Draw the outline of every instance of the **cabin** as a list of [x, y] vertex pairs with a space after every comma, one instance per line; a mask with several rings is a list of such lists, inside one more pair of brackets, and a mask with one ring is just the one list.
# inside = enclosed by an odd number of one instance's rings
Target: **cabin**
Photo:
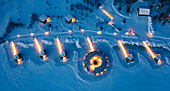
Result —
[[137, 9], [138, 13], [138, 16], [149, 16], [150, 14], [150, 9], [143, 8], [139, 8]]
[[45, 23], [50, 22], [50, 18], [43, 14], [43, 15], [40, 16], [39, 19], [42, 23]]
[[73, 15], [67, 14], [65, 17], [65, 21], [69, 23], [74, 22], [75, 21], [75, 17], [71, 16]]

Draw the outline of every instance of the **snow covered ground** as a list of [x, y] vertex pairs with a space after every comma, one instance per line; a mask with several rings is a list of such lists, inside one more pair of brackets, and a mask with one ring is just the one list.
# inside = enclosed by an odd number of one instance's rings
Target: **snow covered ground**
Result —
[[[0, 90], [3, 91], [10, 90], [8, 91], [23, 90], [116, 90], [123, 91], [127, 90], [136, 91], [150, 90], [159, 91], [166, 91], [170, 89], [169, 85], [170, 79], [170, 34], [170, 26], [168, 22], [164, 25], [157, 23], [153, 23], [152, 26], [155, 32], [152, 38], [147, 35], [148, 29], [148, 17], [144, 16], [137, 16], [137, 8], [142, 7], [148, 7], [148, 2], [140, 0], [131, 8], [132, 12], [130, 15], [124, 15], [124, 13], [118, 11], [113, 4], [114, 0], [106, 0], [101, 7], [108, 12], [114, 19], [112, 20], [99, 9], [94, 8], [88, 4], [84, 3], [83, 0], [20, 0], [1, 0], [0, 3], [0, 17], [1, 22], [0, 25], [0, 36], [6, 41], [0, 44], [0, 86], [1, 84]], [[89, 75], [83, 68], [82, 62], [87, 53], [89, 53], [90, 49], [85, 37], [89, 37], [92, 41], [95, 50], [98, 50], [107, 55], [110, 64], [107, 70], [103, 75], [97, 76]], [[156, 65], [142, 43], [142, 41], [146, 41], [154, 53], [159, 53], [162, 57], [162, 65]], [[135, 62], [131, 64], [127, 64], [122, 52], [118, 44], [117, 40], [121, 40], [128, 53], [132, 53]], [[59, 38], [64, 51], [66, 52], [68, 58], [67, 62], [63, 63], [61, 61], [55, 40], [55, 38]], [[19, 65], [15, 63], [10, 44], [11, 40], [15, 43], [17, 50], [21, 55], [23, 62]], [[37, 51], [33, 38], [37, 38], [41, 45], [48, 55], [46, 60], [42, 61]], [[51, 18], [50, 23], [42, 24], [37, 18], [43, 14]], [[76, 22], [71, 23], [67, 23], [64, 18], [67, 14], [71, 14], [76, 18]], [[128, 35], [125, 33], [132, 29], [135, 35]], [[71, 5], [75, 5], [74, 10], [70, 9]], [[113, 26], [107, 24], [111, 21], [114, 23]], [[122, 23], [124, 18], [126, 19], [126, 23]], [[76, 8], [76, 4], [83, 4], [81, 5]], [[88, 7], [87, 10], [79, 7]], [[44, 33], [49, 31], [49, 35]], [[12, 22], [13, 26], [8, 23]], [[32, 16], [36, 13], [36, 17]], [[101, 34], [96, 32], [101, 31]], [[34, 35], [29, 35], [34, 32]], [[8, 28], [10, 31], [6, 32]], [[121, 27], [120, 31], [117, 30]], [[17, 24], [22, 24], [21, 26]]]

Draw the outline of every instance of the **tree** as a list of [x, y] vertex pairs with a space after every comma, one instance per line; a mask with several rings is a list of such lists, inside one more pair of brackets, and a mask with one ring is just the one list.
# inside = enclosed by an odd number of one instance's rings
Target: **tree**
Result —
[[157, 15], [152, 18], [155, 20], [157, 18], [158, 14], [155, 14]]
[[101, 25], [100, 29], [103, 30], [103, 27]]
[[166, 25], [165, 24], [167, 20], [166, 18], [162, 24], [162, 25]]
[[120, 11], [121, 10], [121, 6], [117, 9]]
[[123, 22], [124, 23], [126, 23], [126, 19], [124, 17]]

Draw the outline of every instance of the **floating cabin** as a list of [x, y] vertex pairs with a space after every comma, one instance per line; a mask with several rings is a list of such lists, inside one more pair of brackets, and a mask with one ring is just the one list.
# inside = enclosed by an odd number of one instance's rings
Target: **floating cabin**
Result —
[[65, 17], [65, 21], [69, 23], [74, 22], [75, 21], [75, 17], [71, 16], [73, 15], [67, 14]]
[[144, 8], [139, 8], [137, 9], [138, 13], [138, 16], [149, 16], [150, 14], [150, 9]]
[[43, 15], [40, 16], [39, 19], [43, 24], [49, 22], [50, 22], [50, 18], [43, 14]]

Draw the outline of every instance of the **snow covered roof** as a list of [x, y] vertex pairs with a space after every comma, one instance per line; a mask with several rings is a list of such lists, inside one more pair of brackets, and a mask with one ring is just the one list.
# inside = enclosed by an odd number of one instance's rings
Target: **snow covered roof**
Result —
[[69, 14], [66, 16], [65, 15], [65, 19], [68, 21], [66, 22], [70, 22], [72, 20], [73, 16]]
[[43, 14], [43, 16], [42, 14], [39, 18], [41, 22], [45, 22], [48, 17]]
[[138, 14], [141, 16], [149, 16], [150, 14], [150, 9], [140, 8], [139, 9]]

